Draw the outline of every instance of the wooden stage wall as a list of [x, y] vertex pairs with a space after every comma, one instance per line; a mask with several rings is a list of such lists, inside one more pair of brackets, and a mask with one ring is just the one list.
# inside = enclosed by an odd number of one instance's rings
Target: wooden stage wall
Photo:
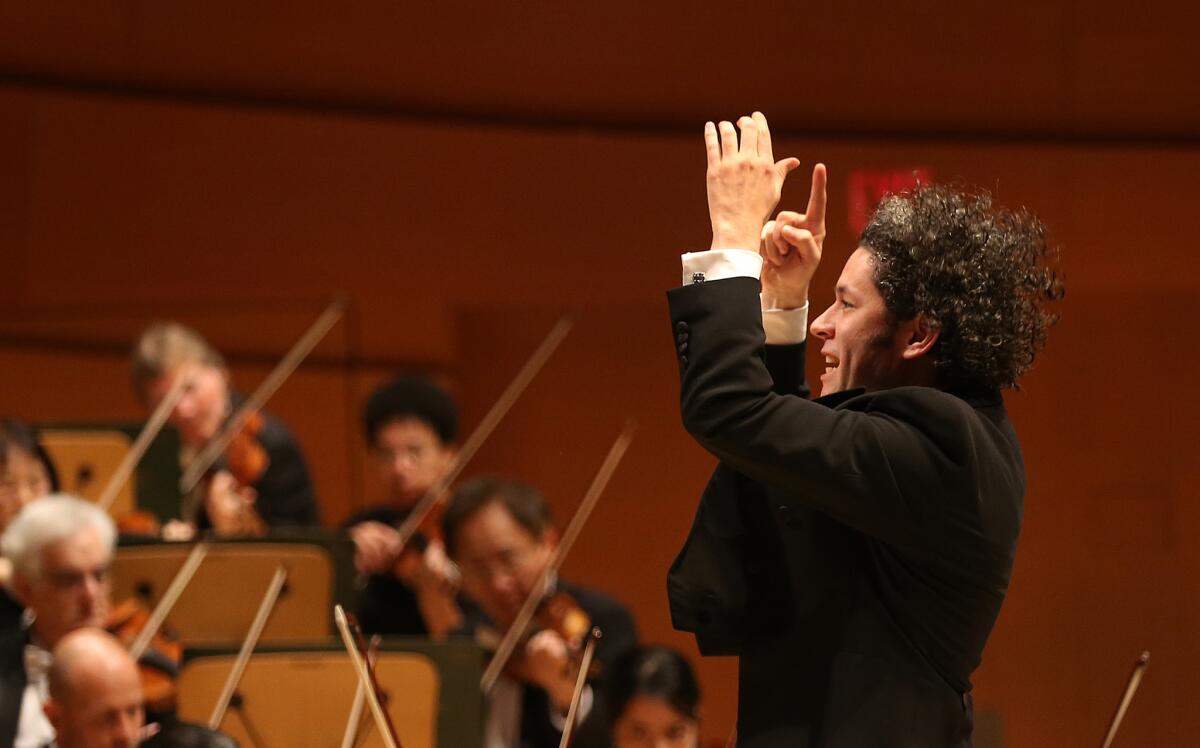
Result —
[[[35, 421], [139, 418], [127, 384], [126, 351], [135, 334], [152, 318], [175, 317], [195, 325], [230, 356], [236, 384], [251, 389], [335, 292], [347, 295], [352, 312], [270, 404], [294, 428], [312, 463], [326, 523], [336, 523], [375, 494], [357, 420], [369, 389], [397, 367], [421, 368], [445, 379], [460, 396], [469, 430], [562, 310], [577, 312], [577, 327], [468, 472], [507, 472], [545, 488], [560, 518], [567, 518], [625, 416], [641, 423], [635, 444], [566, 567], [566, 576], [612, 591], [634, 608], [644, 639], [696, 650], [668, 624], [664, 579], [713, 462], [679, 426], [674, 356], [663, 292], [679, 278], [678, 253], [707, 244], [700, 121], [694, 133], [652, 134], [434, 125], [401, 119], [331, 116], [0, 88], [0, 244], [5, 292], [0, 300], [0, 412]], [[1185, 390], [1200, 364], [1194, 318], [1200, 292], [1194, 220], [1200, 157], [1197, 149], [974, 142], [811, 141], [777, 133], [777, 152], [830, 165], [831, 233], [812, 302], [817, 310], [830, 302], [833, 280], [854, 243], [848, 201], [913, 170], [990, 187], [1004, 204], [1032, 206], [1046, 219], [1065, 254], [1069, 291], [1047, 352], [1010, 403], [1030, 468], [1025, 525], [1011, 592], [976, 678], [976, 704], [1002, 715], [1006, 746], [1056, 746], [1098, 744], [1134, 656], [1149, 648], [1155, 659], [1126, 723], [1123, 745], [1178, 745], [1200, 736], [1200, 711], [1190, 707], [1200, 684], [1200, 559], [1197, 461], [1190, 454], [1198, 407]], [[705, 739], [720, 741], [728, 732], [735, 709], [734, 662], [697, 659], [705, 691]], [[808, 182], [800, 171], [785, 193], [783, 207], [803, 209]]]

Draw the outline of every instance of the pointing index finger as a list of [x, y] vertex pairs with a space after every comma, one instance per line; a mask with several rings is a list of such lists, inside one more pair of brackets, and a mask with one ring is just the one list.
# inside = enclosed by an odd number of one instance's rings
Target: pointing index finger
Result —
[[809, 227], [813, 234], [824, 234], [825, 228], [827, 171], [824, 164], [819, 163], [814, 166], [809, 203], [805, 214]]

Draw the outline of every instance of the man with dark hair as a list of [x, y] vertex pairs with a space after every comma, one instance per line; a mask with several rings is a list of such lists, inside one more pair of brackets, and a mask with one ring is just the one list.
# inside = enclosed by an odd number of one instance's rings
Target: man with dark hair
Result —
[[[532, 486], [500, 478], [483, 478], [463, 484], [457, 491], [443, 514], [443, 530], [448, 550], [461, 569], [463, 590], [479, 609], [468, 608], [467, 625], [463, 630], [485, 644], [499, 640], [513, 623], [528, 596], [540, 590], [548, 597], [560, 593], [567, 595], [603, 633], [595, 651], [601, 672], [637, 644], [633, 619], [624, 606], [603, 593], [574, 585], [554, 576], [547, 580], [547, 566], [559, 541], [546, 499]], [[558, 746], [577, 675], [580, 638], [547, 628], [533, 628], [488, 696], [484, 748], [551, 748]], [[607, 748], [610, 744], [601, 691], [590, 682], [582, 696], [578, 731], [571, 736], [575, 748]]]
[[808, 285], [820, 259], [825, 232], [825, 167], [816, 165], [806, 214], [784, 212], [768, 223], [794, 159], [774, 162], [766, 119], [757, 113], [733, 123], [706, 124], [708, 202], [713, 231], [712, 250], [684, 256], [684, 285], [668, 293], [680, 372], [682, 421], [697, 442], [720, 460], [700, 503], [691, 533], [667, 577], [674, 626], [694, 632], [702, 653], [739, 655], [738, 748], [825, 746], [970, 746], [972, 728], [971, 679], [1008, 587], [1021, 520], [1025, 478], [1021, 452], [999, 393], [1029, 368], [1053, 319], [1044, 306], [1063, 295], [1041, 223], [1027, 213], [995, 209], [987, 197], [927, 186], [883, 201], [838, 279], [834, 303], [811, 324], [825, 362], [820, 400], [809, 402], [803, 378]]
[[457, 452], [458, 413], [455, 403], [446, 392], [422, 377], [407, 375], [390, 380], [371, 394], [364, 410], [364, 432], [381, 484], [387, 487], [388, 500], [355, 515], [346, 523], [356, 547], [355, 564], [361, 574], [368, 576], [358, 615], [365, 631], [372, 633], [442, 637], [461, 624], [461, 613], [456, 602], [457, 572], [438, 540], [420, 536], [414, 538], [410, 553], [398, 564], [399, 540], [397, 529], [417, 502], [440, 480]]

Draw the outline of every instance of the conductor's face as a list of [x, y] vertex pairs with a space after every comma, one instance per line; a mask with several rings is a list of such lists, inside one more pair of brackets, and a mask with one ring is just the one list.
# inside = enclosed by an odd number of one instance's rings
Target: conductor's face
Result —
[[834, 303], [811, 324], [812, 334], [823, 341], [821, 351], [825, 361], [825, 371], [820, 378], [822, 396], [857, 388], [876, 390], [900, 384], [904, 333], [890, 321], [885, 302], [874, 281], [874, 261], [870, 251], [860, 247], [849, 258], [838, 281]]
[[552, 530], [546, 530], [539, 538], [517, 522], [502, 502], [492, 501], [467, 518], [457, 530], [455, 544], [465, 592], [481, 606], [494, 623], [506, 628], [513, 622], [526, 598], [540, 582], [556, 543], [556, 536]]

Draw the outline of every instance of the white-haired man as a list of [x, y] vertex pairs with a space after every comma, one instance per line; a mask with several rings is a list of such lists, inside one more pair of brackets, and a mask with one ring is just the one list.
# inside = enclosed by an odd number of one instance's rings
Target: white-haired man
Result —
[[42, 708], [49, 694], [48, 672], [52, 661], [51, 652], [65, 635], [82, 628], [103, 626], [110, 606], [109, 571], [117, 532], [107, 514], [91, 503], [69, 496], [55, 495], [27, 505], [9, 525], [0, 541], [0, 553], [14, 565], [10, 589], [28, 611], [22, 625], [0, 632], [0, 746], [35, 748], [53, 740], [54, 731]]

